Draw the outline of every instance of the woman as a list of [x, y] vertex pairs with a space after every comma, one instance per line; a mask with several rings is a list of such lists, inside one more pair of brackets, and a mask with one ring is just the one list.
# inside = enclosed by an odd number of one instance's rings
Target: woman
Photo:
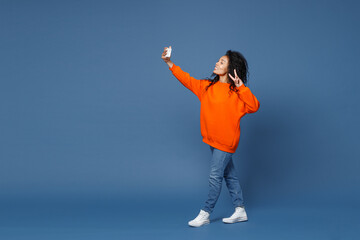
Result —
[[212, 75], [213, 79], [198, 80], [192, 77], [171, 61], [169, 57], [165, 57], [166, 53], [165, 47], [161, 58], [167, 63], [174, 76], [187, 88], [195, 94], [201, 102], [200, 119], [201, 132], [204, 142], [208, 144], [212, 153], [212, 157], [210, 161], [209, 192], [207, 201], [196, 218], [188, 222], [189, 226], [198, 227], [210, 223], [209, 216], [211, 214], [220, 194], [222, 185], [222, 179], [224, 178], [235, 208], [235, 212], [228, 218], [223, 218], [223, 223], [233, 223], [247, 220], [247, 215], [245, 210], [241, 187], [233, 163], [232, 156], [235, 152], [239, 142], [240, 134], [240, 120], [246, 113], [253, 113], [258, 110], [260, 105], [257, 99], [246, 85], [247, 83], [248, 67], [247, 62], [241, 53], [229, 50], [219, 60], [216, 64]]

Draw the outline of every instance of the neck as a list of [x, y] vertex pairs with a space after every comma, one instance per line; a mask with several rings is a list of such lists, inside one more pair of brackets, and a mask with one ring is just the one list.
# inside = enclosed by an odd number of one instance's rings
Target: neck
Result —
[[229, 83], [228, 80], [227, 75], [222, 75], [220, 76], [219, 77], [219, 81], [225, 83]]

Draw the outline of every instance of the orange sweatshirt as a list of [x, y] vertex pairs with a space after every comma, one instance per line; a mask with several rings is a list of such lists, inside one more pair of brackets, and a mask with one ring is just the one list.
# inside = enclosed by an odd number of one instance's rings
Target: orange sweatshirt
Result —
[[239, 96], [232, 91], [230, 97], [228, 92], [229, 90], [230, 83], [223, 83], [219, 81], [210, 87], [205, 91], [206, 86], [212, 81], [208, 80], [198, 80], [192, 77], [178, 66], [174, 64], [170, 69], [175, 77], [187, 88], [195, 94], [199, 99], [201, 103], [200, 116], [200, 120], [201, 134], [204, 142], [213, 147], [223, 151], [233, 153], [236, 151], [240, 137], [240, 120], [245, 114], [256, 112], [259, 108], [260, 104], [256, 97], [252, 93], [249, 88], [244, 86], [244, 84], [239, 87]]

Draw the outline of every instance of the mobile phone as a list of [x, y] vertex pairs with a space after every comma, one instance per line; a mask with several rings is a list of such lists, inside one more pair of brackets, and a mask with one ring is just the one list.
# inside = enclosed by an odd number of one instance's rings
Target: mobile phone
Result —
[[171, 56], [172, 48], [170, 47], [165, 49], [167, 50], [167, 52], [165, 56], [166, 57], [170, 57]]

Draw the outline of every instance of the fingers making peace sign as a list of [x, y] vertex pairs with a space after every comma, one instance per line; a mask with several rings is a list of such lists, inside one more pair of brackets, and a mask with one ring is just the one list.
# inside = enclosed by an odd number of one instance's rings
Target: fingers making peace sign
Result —
[[229, 75], [229, 77], [233, 80], [237, 88], [238, 87], [239, 87], [244, 84], [243, 83], [242, 81], [238, 76], [235, 69], [234, 70], [235, 77], [231, 76], [230, 72]]

